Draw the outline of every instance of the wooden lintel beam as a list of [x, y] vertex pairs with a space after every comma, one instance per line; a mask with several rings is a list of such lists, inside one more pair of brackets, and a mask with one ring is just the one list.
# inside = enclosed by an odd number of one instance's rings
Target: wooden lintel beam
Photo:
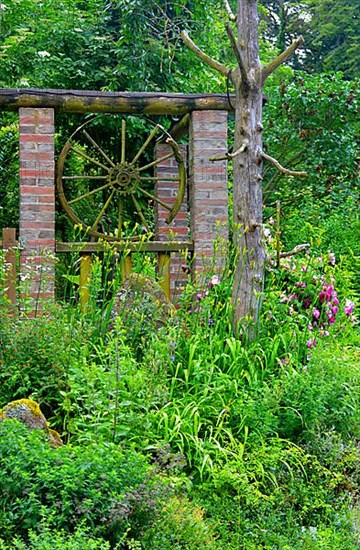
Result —
[[110, 243], [98, 242], [57, 242], [55, 247], [56, 253], [75, 252], [88, 253], [105, 251], [113, 248], [118, 251], [135, 252], [166, 252], [168, 253], [188, 250], [189, 251], [194, 251], [194, 246], [193, 242], [176, 242], [150, 241], [148, 242], [139, 243], [129, 242]]
[[53, 108], [65, 112], [84, 113], [91, 112], [139, 114], [154, 115], [169, 115], [180, 116], [195, 110], [222, 110], [233, 112], [231, 105], [235, 104], [235, 96], [231, 95], [230, 102], [226, 94], [194, 94], [123, 92], [106, 92], [75, 90], [66, 90], [23, 88], [5, 88], [0, 90], [0, 110], [16, 110], [21, 107], [39, 108], [44, 107]]

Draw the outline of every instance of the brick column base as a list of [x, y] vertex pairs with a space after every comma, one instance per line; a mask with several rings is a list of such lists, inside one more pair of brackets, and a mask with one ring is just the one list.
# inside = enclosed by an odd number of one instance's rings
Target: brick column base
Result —
[[190, 129], [189, 157], [190, 171], [190, 214], [191, 234], [194, 241], [195, 249], [193, 266], [196, 273], [200, 274], [209, 270], [220, 274], [225, 262], [228, 237], [228, 192], [227, 161], [221, 161], [211, 162], [208, 158], [222, 156], [227, 150], [227, 112], [221, 111], [194, 111], [191, 116]]
[[[189, 233], [187, 207], [187, 191], [186, 191], [182, 205], [174, 220], [169, 224], [164, 223], [168, 213], [166, 209], [158, 203], [155, 203], [156, 239], [162, 241], [188, 241], [190, 236]], [[178, 192], [178, 182], [171, 179], [178, 177], [178, 169], [177, 164], [174, 158], [169, 158], [159, 163], [156, 167], [156, 174], [157, 179], [155, 189], [155, 195], [160, 199], [170, 205], [175, 202]], [[186, 284], [188, 277], [186, 273], [181, 266], [186, 263], [186, 255], [178, 253], [171, 253], [170, 278], [170, 288], [173, 301], [175, 301], [181, 292], [181, 288]], [[165, 143], [157, 143], [155, 151], [155, 158], [160, 158], [171, 152], [171, 148]], [[180, 150], [186, 162], [186, 146], [181, 145]]]
[[19, 237], [21, 249], [21, 278], [23, 282], [23, 291], [29, 299], [30, 309], [38, 311], [42, 309], [43, 302], [54, 296], [55, 225], [54, 160], [54, 110], [46, 108], [19, 108], [20, 134], [20, 222]]

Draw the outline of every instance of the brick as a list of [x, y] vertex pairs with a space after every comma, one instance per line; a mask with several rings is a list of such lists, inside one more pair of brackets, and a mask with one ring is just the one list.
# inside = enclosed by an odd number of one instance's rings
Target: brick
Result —
[[[19, 139], [20, 143], [21, 144], [30, 142], [43, 143], [53, 144], [54, 142], [54, 138], [52, 134], [43, 134], [31, 133], [27, 132], [25, 133], [20, 133]], [[21, 132], [21, 127], [20, 130]]]

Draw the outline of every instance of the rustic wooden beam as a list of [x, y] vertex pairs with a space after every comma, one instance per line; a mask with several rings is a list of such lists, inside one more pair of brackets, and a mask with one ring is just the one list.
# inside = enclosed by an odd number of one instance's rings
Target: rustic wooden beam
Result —
[[233, 112], [232, 106], [235, 102], [235, 95], [230, 95], [230, 102], [226, 94], [189, 94], [138, 92], [106, 92], [74, 90], [39, 89], [31, 88], [5, 88], [0, 90], [0, 110], [16, 110], [21, 107], [28, 107], [32, 108], [41, 107], [54, 108], [64, 112], [85, 113], [118, 113], [156, 115], [183, 115], [194, 110], [222, 110]]
[[[186, 250], [191, 251], [195, 250], [193, 242], [176, 242], [150, 241], [148, 242], [139, 243], [129, 242], [111, 243], [111, 247], [119, 251], [134, 252], [166, 252], [166, 253], [182, 251]], [[75, 252], [87, 253], [98, 252], [109, 250], [109, 243], [99, 242], [57, 242], [55, 247], [56, 253]]]

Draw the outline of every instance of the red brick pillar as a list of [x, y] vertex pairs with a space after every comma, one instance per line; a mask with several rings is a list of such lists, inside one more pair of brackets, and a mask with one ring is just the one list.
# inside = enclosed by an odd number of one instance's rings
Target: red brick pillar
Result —
[[55, 242], [55, 204], [54, 181], [55, 168], [54, 163], [54, 109], [42, 108], [19, 108], [20, 136], [20, 222], [19, 237], [21, 249], [21, 278], [23, 282], [23, 291], [29, 296], [32, 309], [40, 310], [43, 301], [54, 296], [54, 264]]
[[190, 184], [190, 217], [191, 235], [195, 245], [193, 266], [196, 274], [208, 270], [220, 272], [226, 258], [226, 250], [228, 238], [228, 192], [227, 161], [221, 161], [211, 162], [208, 158], [222, 156], [227, 150], [227, 111], [194, 111], [191, 116], [190, 129], [189, 156]]
[[[186, 190], [182, 205], [174, 220], [169, 224], [164, 223], [168, 215], [168, 211], [156, 201], [155, 206], [156, 234], [156, 239], [162, 241], [187, 241], [190, 239], [188, 223], [187, 204], [187, 192]], [[175, 202], [178, 192], [178, 182], [171, 179], [178, 177], [178, 168], [175, 159], [172, 157], [163, 161], [156, 166], [156, 174], [157, 179], [155, 187], [155, 195], [160, 199], [170, 205]], [[170, 284], [172, 299], [176, 300], [182, 286], [187, 282], [188, 276], [181, 266], [186, 264], [186, 255], [179, 253], [171, 253], [170, 279]], [[161, 158], [171, 152], [171, 148], [166, 143], [158, 143], [156, 146], [155, 155], [157, 159]], [[180, 145], [180, 150], [186, 163], [186, 146]]]

